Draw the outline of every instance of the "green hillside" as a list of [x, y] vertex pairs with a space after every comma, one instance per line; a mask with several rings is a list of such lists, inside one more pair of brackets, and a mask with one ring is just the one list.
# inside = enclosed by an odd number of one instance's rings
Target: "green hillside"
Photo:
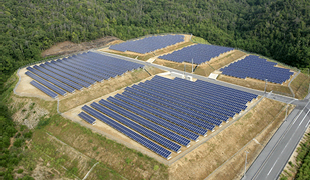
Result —
[[112, 35], [124, 40], [150, 34], [170, 32], [179, 32], [190, 33], [208, 40], [212, 44], [234, 47], [262, 54], [296, 67], [301, 68], [309, 67], [310, 57], [310, 48], [309, 44], [310, 34], [310, 2], [305, 0], [290, 1], [286, 0], [253, 0], [242, 1], [234, 0], [204, 1], [200, 0], [194, 1], [177, 0], [173, 1], [164, 0], [156, 1], [145, 0], [135, 1], [124, 0], [120, 1], [96, 0], [57, 0], [53, 1], [43, 0], [30, 0], [24, 1], [10, 0], [2, 3], [1, 24], [1, 72], [1, 79], [2, 83], [20, 66], [40, 59], [41, 51], [48, 48], [55, 43], [69, 40], [75, 42], [90, 41], [108, 35]]
[[[63, 127], [72, 122], [63, 119], [58, 116], [55, 102], [44, 102], [35, 98], [27, 110], [22, 108], [29, 100], [23, 99], [16, 103], [16, 107], [6, 107], [14, 101], [13, 89], [18, 80], [16, 74], [12, 75], [19, 67], [42, 59], [41, 55], [42, 51], [47, 49], [58, 42], [69, 41], [77, 43], [93, 40], [107, 36], [113, 36], [126, 40], [150, 34], [169, 33], [186, 33], [206, 39], [208, 43], [237, 48], [263, 55], [301, 69], [310, 68], [310, 1], [304, 0], [208, 0], [195, 0], [191, 1], [181, 0], [170, 1], [166, 0], [140, 0], [136, 1], [128, 0], [23, 0], [10, 0], [1, 2], [0, 17], [1, 21], [0, 48], [0, 116], [1, 156], [0, 175], [6, 179], [13, 179], [13, 174], [24, 174], [23, 179], [32, 179], [26, 174], [35, 168], [33, 159], [38, 157], [27, 156], [28, 143], [33, 139], [39, 140], [47, 135], [45, 129], [55, 130], [55, 135], [61, 135]], [[111, 176], [119, 177], [118, 171], [124, 174], [140, 168], [146, 169], [151, 173], [147, 176], [163, 179], [168, 176], [167, 167], [162, 166], [153, 160], [127, 148], [128, 153], [133, 154], [130, 160], [123, 161], [126, 154], [119, 157], [116, 164], [122, 164], [121, 168], [114, 172], [115, 167], [106, 167], [102, 163], [98, 172], [103, 172], [102, 169], [109, 170]], [[42, 118], [37, 130], [30, 130], [24, 126], [15, 124], [10, 116], [15, 113], [9, 111], [19, 111], [28, 117], [30, 112], [34, 114], [38, 112], [32, 109], [39, 104], [51, 108], [50, 117]], [[93, 136], [86, 142], [101, 142], [102, 138], [86, 130], [76, 124], [77, 131]], [[59, 155], [47, 147], [47, 152], [41, 152], [56, 155], [48, 158], [56, 161], [55, 166], [63, 165], [62, 160], [67, 158]], [[118, 146], [105, 139], [103, 143], [112, 144], [114, 148], [121, 148], [125, 150], [125, 146]], [[76, 169], [71, 168], [67, 177], [75, 177]], [[31, 149], [40, 153], [42, 148], [38, 145]], [[98, 147], [94, 145], [91, 158], [96, 157], [95, 151]], [[20, 164], [28, 169], [16, 169]], [[132, 166], [131, 159], [138, 163]], [[59, 122], [63, 123], [57, 129]], [[50, 159], [43, 159], [44, 163]], [[92, 167], [92, 162], [87, 165]]]

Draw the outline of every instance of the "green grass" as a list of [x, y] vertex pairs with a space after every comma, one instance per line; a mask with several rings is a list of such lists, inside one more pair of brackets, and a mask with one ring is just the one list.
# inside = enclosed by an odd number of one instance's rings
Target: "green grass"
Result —
[[304, 97], [308, 94], [309, 82], [310, 84], [310, 79], [307, 74], [301, 73], [292, 81], [291, 85], [291, 89], [292, 88], [296, 98], [301, 99], [306, 98]]
[[197, 37], [193, 36], [192, 38], [192, 42], [202, 44], [210, 44], [208, 41], [200, 37]]

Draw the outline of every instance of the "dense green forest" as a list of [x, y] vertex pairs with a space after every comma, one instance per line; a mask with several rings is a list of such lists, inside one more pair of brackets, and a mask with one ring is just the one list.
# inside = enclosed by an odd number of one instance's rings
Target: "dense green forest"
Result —
[[112, 35], [125, 40], [149, 34], [172, 32], [178, 33], [191, 33], [196, 36], [202, 37], [214, 44], [238, 48], [262, 54], [299, 68], [309, 67], [310, 57], [310, 49], [309, 45], [310, 35], [310, 1], [304, 0], [210, 0], [195, 0], [191, 1], [181, 0], [160, 0], [154, 1], [148, 0], [49, 0], [11, 0], [2, 2], [1, 21], [1, 43], [0, 47], [1, 59], [1, 85], [19, 66], [41, 59], [40, 53], [57, 42], [69, 40], [77, 43], [96, 39], [108, 35]]
[[[18, 163], [22, 157], [20, 153], [25, 140], [31, 137], [31, 132], [15, 125], [10, 118], [10, 113], [3, 100], [7, 93], [13, 91], [3, 84], [19, 67], [42, 59], [41, 52], [56, 43], [68, 40], [77, 43], [92, 40], [106, 36], [115, 36], [121, 39], [125, 40], [149, 34], [168, 33], [187, 33], [204, 38], [213, 44], [238, 48], [264, 55], [293, 66], [300, 68], [310, 68], [310, 0], [304, 0], [173, 0], [49, 0], [8, 0], [1, 2], [0, 20], [1, 18], [0, 51], [1, 56], [0, 63], [0, 89], [1, 97], [0, 106], [1, 158], [1, 166], [7, 168], [6, 172], [0, 174], [7, 179], [11, 179], [12, 167]], [[14, 136], [19, 139], [8, 151], [9, 139]]]

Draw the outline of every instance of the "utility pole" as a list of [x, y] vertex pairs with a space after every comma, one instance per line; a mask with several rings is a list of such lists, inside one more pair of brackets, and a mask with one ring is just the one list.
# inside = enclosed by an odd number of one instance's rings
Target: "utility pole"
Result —
[[185, 77], [186, 67], [186, 63], [184, 61], [184, 79]]
[[267, 81], [267, 79], [265, 79], [265, 87], [264, 91], [266, 94]]
[[192, 59], [192, 74], [193, 72], [193, 57]]
[[295, 102], [295, 99], [287, 103], [286, 112], [285, 118], [285, 122], [286, 122], [288, 114], [289, 103], [290, 105], [294, 100]]
[[246, 177], [245, 173], [246, 175], [246, 170], [247, 158], [247, 154], [250, 152], [246, 151], [245, 150], [246, 154], [245, 165], [244, 174], [244, 178]]

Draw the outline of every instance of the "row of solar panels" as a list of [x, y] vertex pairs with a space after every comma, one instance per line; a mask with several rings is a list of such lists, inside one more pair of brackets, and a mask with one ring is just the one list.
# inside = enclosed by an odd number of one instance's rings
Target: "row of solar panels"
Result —
[[184, 41], [184, 35], [165, 35], [163, 36], [155, 36], [147, 37], [145, 38], [132, 41], [126, 41], [126, 42], [110, 46], [110, 49], [126, 52], [124, 51], [130, 51], [139, 53], [143, 54], [151, 52], [156, 50], [161, 49], [174, 44]]
[[[135, 63], [99, 54], [93, 52], [83, 53], [84, 54], [75, 55], [71, 57], [43, 63], [38, 66], [36, 65], [32, 67], [27, 67], [28, 72], [27, 70], [26, 74], [35, 80], [42, 85], [45, 86], [44, 91], [41, 87], [35, 86], [39, 89], [44, 92], [48, 95], [54, 98], [59, 94], [64, 96], [68, 92], [72, 93], [76, 90], [80, 90], [84, 88], [84, 87], [89, 88], [93, 84], [118, 76], [120, 76], [127, 72], [135, 69], [142, 68], [142, 65]], [[57, 94], [47, 93], [46, 88]]]
[[[219, 126], [237, 113], [239, 113], [246, 108], [246, 103], [257, 97], [256, 95], [209, 83], [201, 81], [193, 82], [181, 79], [172, 80], [158, 76], [156, 76], [151, 80], [131, 87], [127, 87], [122, 94], [118, 94], [105, 100], [100, 100], [99, 103], [92, 103], [91, 107], [95, 109], [111, 120], [142, 135], [168, 149], [179, 153], [181, 146], [189, 146], [190, 140], [197, 141], [200, 135], [206, 136], [208, 130], [213, 131], [215, 126]], [[171, 157], [165, 153], [167, 151], [156, 151], [149, 148], [165, 158]], [[85, 106], [81, 109], [93, 116], [94, 112], [90, 111], [90, 107]], [[217, 100], [231, 99], [228, 97], [235, 97], [227, 102], [221, 102]], [[233, 102], [234, 98], [241, 99], [243, 101]], [[215, 90], [220, 94], [212, 94]], [[191, 92], [194, 89], [198, 90]]]
[[233, 50], [233, 48], [211, 45], [201, 44], [197, 44], [195, 45], [189, 46], [173, 52], [173, 53], [161, 56], [159, 56], [159, 58], [180, 63], [185, 62], [193, 63], [198, 65], [206, 62], [211, 60], [213, 58], [218, 56], [223, 53], [229, 52], [229, 51]]
[[274, 66], [278, 63], [270, 62], [269, 62], [265, 59], [259, 58], [258, 56], [250, 55], [239, 61], [232, 63], [228, 66], [221, 69], [222, 73], [225, 75], [236, 77], [244, 79], [248, 77], [251, 78], [262, 80], [266, 80], [266, 79], [270, 82], [281, 84], [289, 79], [294, 73], [289, 71], [291, 70], [277, 67]]

